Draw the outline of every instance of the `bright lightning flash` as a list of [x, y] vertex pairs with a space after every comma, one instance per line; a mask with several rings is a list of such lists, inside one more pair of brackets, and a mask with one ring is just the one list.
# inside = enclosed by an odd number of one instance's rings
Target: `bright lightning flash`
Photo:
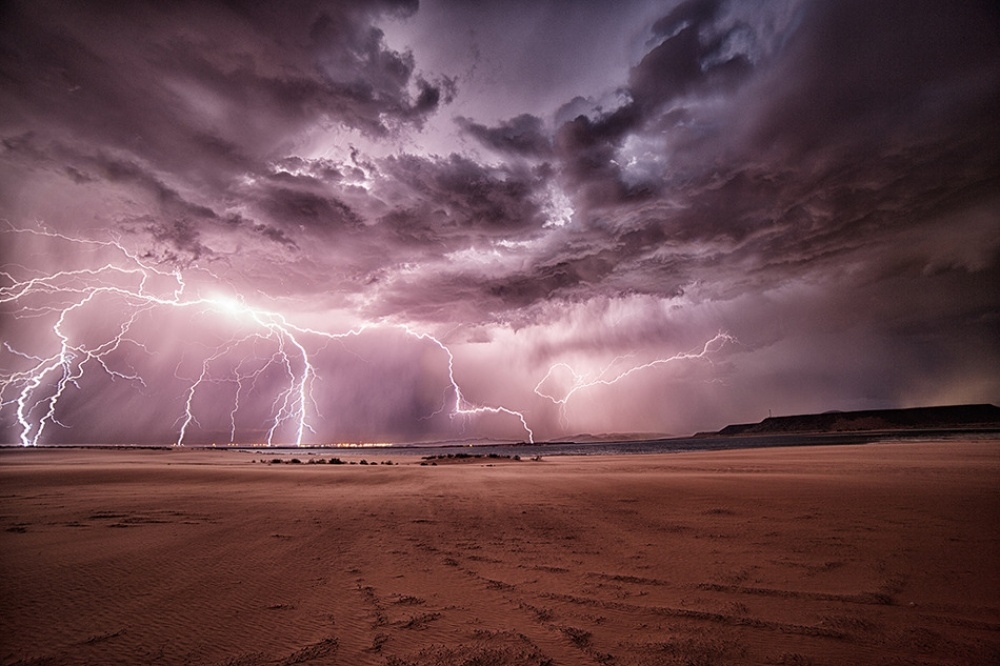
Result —
[[[59, 407], [71, 392], [85, 392], [83, 376], [96, 372], [143, 389], [148, 385], [136, 369], [119, 367], [131, 353], [147, 351], [137, 324], [142, 316], [162, 308], [184, 310], [198, 316], [223, 315], [241, 332], [207, 350], [194, 376], [184, 376], [179, 365], [174, 377], [186, 383], [178, 418], [175, 445], [183, 445], [190, 429], [198, 425], [195, 403], [198, 394], [222, 383], [235, 385], [229, 416], [231, 441], [235, 441], [241, 403], [267, 375], [284, 377], [280, 388], [276, 390], [266, 418], [266, 440], [269, 445], [290, 431], [295, 445], [302, 445], [308, 433], [316, 433], [309, 422], [320, 412], [312, 393], [318, 373], [306, 339], [335, 340], [360, 336], [364, 331], [378, 327], [396, 329], [415, 339], [436, 345], [446, 354], [452, 418], [494, 413], [516, 417], [532, 443], [535, 436], [521, 412], [502, 406], [483, 406], [468, 401], [456, 380], [453, 352], [438, 338], [397, 323], [369, 323], [345, 332], [335, 333], [297, 325], [281, 313], [254, 307], [241, 297], [220, 293], [201, 295], [187, 283], [180, 270], [165, 271], [142, 260], [117, 240], [104, 241], [75, 238], [43, 229], [6, 228], [1, 233], [27, 236], [51, 243], [69, 244], [78, 254], [99, 253], [113, 258], [98, 266], [43, 273], [10, 263], [0, 270], [0, 308], [13, 312], [13, 319], [38, 319], [42, 337], [48, 338], [48, 352], [29, 353], [4, 340], [2, 349], [12, 361], [0, 367], [0, 416], [12, 412], [20, 442], [27, 447], [45, 442], [45, 432], [53, 426], [68, 427], [59, 420]], [[101, 307], [110, 298], [118, 303], [119, 320], [95, 342], [76, 330], [71, 321]], [[187, 347], [199, 346], [193, 339], [185, 342]], [[29, 273], [32, 277], [16, 277], [14, 273]]]

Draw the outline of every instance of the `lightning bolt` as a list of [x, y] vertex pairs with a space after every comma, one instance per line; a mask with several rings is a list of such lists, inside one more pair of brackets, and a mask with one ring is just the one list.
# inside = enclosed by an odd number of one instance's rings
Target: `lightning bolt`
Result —
[[[619, 356], [594, 374], [587, 374], [579, 372], [565, 362], [559, 362], [552, 365], [534, 388], [534, 393], [540, 397], [544, 398], [559, 406], [561, 420], [565, 421], [565, 410], [569, 401], [577, 392], [596, 386], [611, 386], [636, 373], [667, 364], [691, 360], [707, 360], [711, 362], [710, 355], [716, 352], [727, 343], [737, 343], [737, 339], [725, 331], [719, 331], [715, 336], [704, 343], [701, 347], [633, 366], [612, 377], [606, 377], [611, 368], [626, 357]], [[559, 368], [569, 372], [572, 377], [571, 385], [561, 398], [544, 391], [542, 387]]]
[[[272, 445], [284, 429], [294, 430], [293, 442], [300, 447], [308, 433], [315, 433], [309, 420], [320, 412], [311, 392], [318, 375], [305, 338], [333, 341], [356, 337], [373, 328], [391, 328], [440, 348], [447, 361], [449, 392], [454, 396], [449, 416], [466, 418], [484, 414], [502, 414], [517, 418], [532, 443], [535, 437], [523, 413], [506, 407], [481, 405], [468, 401], [456, 379], [454, 353], [441, 339], [405, 324], [389, 322], [367, 323], [343, 332], [331, 332], [295, 324], [282, 313], [251, 306], [242, 298], [222, 294], [205, 296], [193, 291], [179, 269], [167, 271], [145, 262], [118, 239], [106, 241], [73, 237], [40, 228], [24, 229], [8, 225], [1, 233], [24, 234], [114, 254], [115, 259], [97, 267], [58, 271], [20, 280], [6, 270], [0, 272], [0, 306], [14, 307], [16, 319], [56, 317], [52, 325], [53, 351], [46, 355], [29, 354], [3, 342], [3, 348], [27, 369], [0, 371], [0, 412], [13, 410], [21, 444], [31, 447], [43, 441], [46, 430], [52, 426], [69, 427], [58, 420], [58, 406], [72, 389], [82, 391], [81, 381], [93, 366], [115, 381], [131, 382], [145, 389], [147, 385], [137, 371], [116, 369], [110, 360], [127, 346], [149, 351], [133, 334], [140, 316], [157, 308], [173, 308], [234, 318], [254, 331], [222, 343], [204, 357], [196, 376], [184, 377], [179, 365], [173, 376], [187, 383], [181, 412], [176, 422], [176, 446], [183, 445], [190, 429], [199, 425], [195, 408], [196, 396], [211, 385], [231, 384], [235, 389], [229, 419], [231, 441], [235, 441], [242, 396], [248, 395], [267, 372], [279, 370], [285, 381], [273, 399], [268, 420], [266, 443]], [[114, 332], [96, 344], [74, 337], [67, 322], [75, 315], [105, 297], [119, 298], [128, 310]], [[268, 342], [274, 351], [269, 356], [259, 354], [255, 347]], [[32, 298], [44, 303], [32, 306]]]
[[[433, 336], [411, 330], [408, 326], [400, 324], [399, 326], [408, 334], [419, 339], [427, 340], [439, 347], [446, 355], [450, 388], [454, 395], [454, 401], [450, 415], [453, 418], [457, 416], [473, 416], [486, 413], [493, 414], [505, 414], [518, 418], [527, 435], [529, 443], [534, 443], [534, 432], [529, 426], [523, 413], [501, 406], [489, 406], [477, 405], [466, 400], [460, 387], [455, 378], [454, 367], [454, 356], [450, 349], [439, 340]], [[444, 406], [435, 412], [431, 416], [438, 414], [446, 408]]]

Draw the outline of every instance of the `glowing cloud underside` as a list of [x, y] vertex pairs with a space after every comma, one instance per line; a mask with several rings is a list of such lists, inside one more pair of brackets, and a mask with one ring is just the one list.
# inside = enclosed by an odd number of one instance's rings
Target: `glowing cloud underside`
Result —
[[[516, 420], [529, 442], [536, 436], [524, 411], [501, 405], [481, 405], [468, 399], [455, 377], [455, 354], [441, 339], [405, 323], [369, 322], [338, 333], [300, 325], [283, 313], [253, 306], [242, 295], [226, 293], [217, 285], [193, 285], [179, 268], [168, 272], [145, 262], [121, 242], [75, 238], [46, 230], [8, 228], [3, 234], [25, 236], [75, 247], [80, 258], [108, 257], [104, 263], [46, 273], [21, 265], [6, 267], [0, 292], [0, 304], [11, 310], [10, 318], [33, 332], [18, 344], [5, 339], [0, 409], [5, 419], [13, 419], [22, 446], [42, 445], [50, 428], [73, 428], [62, 417], [62, 403], [86, 401], [92, 374], [123, 387], [128, 393], [159, 401], [173, 394], [175, 445], [183, 445], [208, 411], [216, 421], [221, 410], [226, 416], [229, 443], [241, 443], [241, 433], [250, 422], [268, 445], [321, 443], [312, 422], [339, 405], [321, 405], [316, 396], [317, 382], [337, 380], [323, 375], [314, 358], [331, 344], [386, 329], [437, 348], [446, 383], [442, 405], [421, 418], [431, 418], [443, 413], [453, 419], [495, 415]], [[563, 362], [548, 369], [533, 391], [563, 408], [575, 393], [595, 385], [612, 386], [634, 373], [675, 361], [702, 359], [733, 338], [721, 332], [697, 350], [675, 354], [618, 372], [614, 377], [574, 375], [573, 385], [560, 399], [539, 389]], [[176, 388], [161, 391], [136, 367], [150, 364], [174, 366], [168, 380]], [[171, 344], [163, 344], [165, 314], [179, 315], [181, 323]], [[211, 397], [210, 408], [199, 404], [203, 397]]]

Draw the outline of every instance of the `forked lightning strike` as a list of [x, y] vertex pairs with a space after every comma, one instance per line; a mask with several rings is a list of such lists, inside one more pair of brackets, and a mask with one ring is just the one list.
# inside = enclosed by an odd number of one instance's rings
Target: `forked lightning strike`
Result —
[[[68, 427], [58, 419], [58, 406], [71, 390], [82, 391], [81, 381], [92, 365], [114, 379], [146, 386], [139, 372], [116, 370], [108, 360], [126, 344], [144, 348], [140, 341], [130, 336], [141, 313], [157, 308], [176, 308], [235, 316], [252, 325], [254, 332], [219, 345], [205, 357], [196, 377], [184, 378], [188, 382], [178, 423], [176, 445], [183, 445], [191, 427], [199, 425], [195, 411], [196, 394], [210, 384], [233, 381], [237, 388], [229, 414], [231, 442], [236, 440], [236, 418], [248, 386], [253, 387], [266, 370], [277, 368], [287, 377], [284, 386], [275, 394], [268, 419], [266, 442], [273, 444], [283, 426], [293, 427], [295, 445], [302, 445], [307, 432], [313, 432], [309, 417], [319, 412], [311, 392], [318, 373], [302, 337], [313, 336], [330, 341], [358, 336], [372, 328], [392, 328], [439, 347], [447, 356], [449, 388], [454, 397], [450, 417], [502, 414], [516, 417], [532, 442], [535, 436], [521, 412], [502, 406], [483, 406], [468, 402], [455, 378], [453, 352], [438, 338], [397, 323], [369, 323], [339, 334], [296, 325], [280, 313], [252, 307], [241, 298], [193, 295], [180, 270], [166, 271], [146, 263], [116, 240], [106, 241], [74, 238], [40, 229], [7, 228], [2, 233], [26, 234], [116, 253], [118, 259], [97, 267], [60, 271], [23, 280], [6, 271], [0, 272], [0, 305], [14, 306], [16, 319], [56, 316], [52, 329], [53, 353], [39, 356], [28, 354], [4, 342], [5, 351], [30, 366], [21, 370], [0, 369], [0, 411], [13, 409], [21, 443], [26, 446], [41, 444], [47, 428], [54, 426]], [[129, 308], [113, 335], [95, 344], [75, 339], [66, 326], [67, 318], [106, 294], [121, 299]], [[245, 357], [223, 374], [212, 369], [230, 354], [238, 354], [240, 346], [261, 341], [271, 342], [276, 349], [269, 358]], [[25, 303], [33, 297], [48, 298], [56, 302], [32, 307]]]
[[[486, 413], [495, 414], [505, 414], [518, 417], [523, 428], [527, 433], [529, 442], [534, 444], [534, 433], [528, 424], [522, 412], [503, 407], [495, 407], [476, 405], [466, 400], [454, 376], [454, 356], [450, 349], [436, 338], [427, 334], [415, 332], [405, 325], [398, 325], [410, 335], [419, 339], [430, 341], [444, 351], [448, 359], [448, 375], [451, 389], [454, 393], [454, 404], [451, 412], [451, 416], [472, 416]], [[444, 409], [444, 406], [439, 410], [430, 416], [434, 416]]]
[[[147, 263], [117, 240], [102, 241], [72, 237], [40, 229], [6, 228], [0, 233], [25, 234], [114, 254], [115, 259], [97, 267], [79, 268], [19, 279], [7, 270], [0, 271], [0, 306], [12, 308], [16, 319], [55, 317], [54, 324], [39, 326], [51, 336], [51, 354], [31, 354], [4, 340], [3, 349], [22, 369], [0, 368], [0, 414], [13, 412], [20, 441], [25, 447], [42, 443], [49, 427], [69, 427], [59, 420], [59, 405], [71, 391], [85, 391], [82, 382], [87, 372], [102, 372], [112, 380], [134, 383], [138, 389], [148, 388], [141, 374], [133, 368], [120, 368], [123, 347], [128, 344], [149, 354], [136, 331], [140, 315], [161, 307], [228, 316], [251, 330], [209, 348], [194, 376], [182, 376], [179, 363], [173, 377], [186, 383], [176, 421], [176, 445], [183, 445], [192, 428], [200, 426], [196, 407], [197, 396], [211, 386], [229, 382], [236, 387], [228, 413], [230, 442], [237, 441], [237, 418], [248, 395], [265, 381], [264, 375], [275, 370], [283, 377], [266, 414], [266, 443], [270, 446], [291, 430], [291, 441], [301, 446], [308, 434], [316, 434], [309, 420], [321, 414], [313, 393], [318, 372], [304, 337], [330, 341], [359, 336], [370, 329], [391, 328], [438, 347], [447, 359], [447, 384], [443, 405], [427, 419], [447, 410], [451, 418], [490, 414], [516, 417], [531, 443], [535, 435], [523, 412], [506, 407], [475, 404], [467, 399], [455, 376], [455, 355], [438, 337], [400, 323], [367, 323], [339, 334], [297, 325], [281, 313], [251, 306], [241, 297], [195, 294], [179, 269], [167, 271]], [[578, 392], [594, 386], [611, 386], [642, 370], [678, 361], [704, 359], [735, 338], [721, 331], [700, 348], [633, 366], [612, 377], [606, 376], [623, 358], [617, 358], [595, 374], [581, 374], [566, 363], [553, 364], [534, 388], [534, 393], [558, 406], [563, 419], [568, 402]], [[74, 336], [66, 321], [104, 296], [117, 298], [126, 306], [112, 332], [95, 343]], [[573, 381], [560, 397], [542, 388], [559, 368], [569, 372]], [[274, 350], [260, 357], [255, 350], [262, 341]], [[198, 344], [192, 337], [189, 347]]]
[[[710, 360], [709, 356], [728, 343], [736, 343], [737, 339], [725, 332], [721, 331], [704, 343], [700, 349], [683, 352], [631, 367], [610, 378], [604, 377], [623, 357], [616, 358], [594, 375], [580, 373], [567, 363], [561, 362], [552, 365], [541, 380], [536, 385], [534, 389], [535, 394], [559, 406], [561, 417], [565, 418], [565, 409], [571, 397], [579, 391], [596, 386], [611, 386], [638, 372], [659, 366], [686, 360]], [[559, 367], [568, 371], [572, 377], [572, 383], [561, 398], [544, 391], [542, 387]]]

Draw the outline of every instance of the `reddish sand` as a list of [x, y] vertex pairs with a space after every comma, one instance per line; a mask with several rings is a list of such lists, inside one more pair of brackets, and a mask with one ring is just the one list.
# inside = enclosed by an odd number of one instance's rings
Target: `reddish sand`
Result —
[[563, 458], [493, 464], [364, 466], [263, 465], [254, 454], [187, 451], [5, 450], [0, 455], [0, 664], [229, 664], [525, 665], [616, 664], [1000, 664], [1000, 442], [996, 439], [621, 457]]

